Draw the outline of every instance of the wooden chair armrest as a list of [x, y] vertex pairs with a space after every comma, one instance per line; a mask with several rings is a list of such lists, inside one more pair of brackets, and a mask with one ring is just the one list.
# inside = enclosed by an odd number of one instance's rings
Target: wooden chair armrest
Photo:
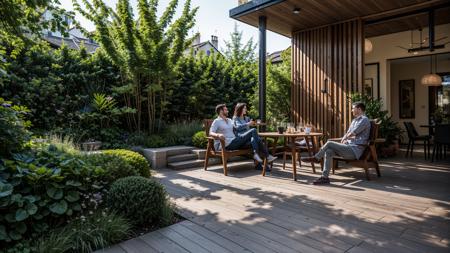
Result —
[[328, 141], [340, 142], [342, 139], [343, 138], [329, 138]]

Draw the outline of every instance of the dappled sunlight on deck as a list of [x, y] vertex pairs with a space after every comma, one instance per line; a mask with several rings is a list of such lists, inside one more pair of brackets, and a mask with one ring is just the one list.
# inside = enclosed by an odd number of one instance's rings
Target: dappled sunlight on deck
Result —
[[320, 175], [313, 174], [308, 166], [300, 168], [297, 182], [293, 181], [289, 165], [285, 171], [280, 163], [274, 165], [273, 172], [262, 178], [259, 171], [254, 170], [251, 163], [239, 163], [230, 166], [228, 178], [222, 175], [220, 166], [215, 166], [205, 171], [201, 168], [182, 171], [161, 170], [156, 176], [165, 185], [181, 214], [194, 223], [210, 230], [250, 251], [257, 252], [324, 251], [328, 252], [389, 250], [397, 252], [444, 252], [448, 250], [450, 197], [448, 196], [450, 173], [448, 164], [433, 164], [417, 161], [399, 159], [381, 160], [381, 178], [373, 177], [372, 181], [366, 181], [362, 170], [354, 168], [344, 168], [335, 172], [330, 186], [314, 186], [310, 183]]
[[336, 171], [330, 186], [315, 186], [310, 183], [320, 174], [313, 174], [310, 167], [304, 166], [298, 170], [298, 181], [293, 181], [290, 166], [283, 170], [281, 162], [275, 163], [274, 168], [266, 177], [262, 177], [260, 171], [254, 170], [252, 161], [242, 161], [229, 164], [229, 176], [223, 176], [221, 166], [212, 166], [206, 171], [200, 168], [179, 171], [164, 169], [157, 172], [155, 176], [166, 188], [177, 207], [178, 212], [188, 220], [160, 230], [149, 233], [107, 249], [106, 252], [155, 252], [159, 251], [172, 252], [354, 252], [448, 252], [450, 233], [450, 200], [449, 193], [450, 165], [443, 163], [431, 164], [419, 159], [409, 159], [398, 158], [380, 161], [382, 177], [377, 178], [374, 170], [369, 172], [374, 175], [371, 181], [367, 181], [363, 170], [345, 167]]

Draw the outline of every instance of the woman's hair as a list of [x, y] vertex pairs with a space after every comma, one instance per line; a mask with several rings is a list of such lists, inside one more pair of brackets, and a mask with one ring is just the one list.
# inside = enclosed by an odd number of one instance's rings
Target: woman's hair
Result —
[[241, 116], [243, 111], [244, 107], [246, 107], [246, 103], [237, 103], [236, 107], [235, 105], [234, 116], [239, 117]]

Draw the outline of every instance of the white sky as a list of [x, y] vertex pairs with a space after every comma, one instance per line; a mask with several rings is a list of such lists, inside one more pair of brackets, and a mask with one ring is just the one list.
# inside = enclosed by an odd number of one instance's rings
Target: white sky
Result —
[[[244, 43], [251, 38], [257, 43], [258, 41], [258, 29], [235, 20], [229, 17], [229, 10], [238, 6], [238, 0], [192, 0], [192, 7], [199, 6], [196, 19], [196, 25], [192, 32], [200, 32], [202, 41], [210, 40], [210, 35], [217, 35], [219, 38], [219, 48], [221, 49], [225, 47], [224, 40], [230, 40], [230, 34], [234, 28], [234, 24], [237, 23], [239, 30], [243, 31], [243, 39]], [[267, 52], [271, 53], [272, 52], [285, 49], [290, 46], [290, 39], [267, 30]], [[95, 29], [94, 25], [77, 13], [76, 18], [81, 24], [85, 28], [90, 31]], [[67, 10], [73, 10], [72, 0], [60, 0], [61, 5]], [[170, 0], [160, 0], [159, 2], [158, 13], [160, 14], [164, 11]], [[185, 0], [179, 0], [176, 18], [180, 15]], [[117, 0], [103, 0], [108, 5], [115, 8]], [[136, 13], [136, 0], [130, 0]]]

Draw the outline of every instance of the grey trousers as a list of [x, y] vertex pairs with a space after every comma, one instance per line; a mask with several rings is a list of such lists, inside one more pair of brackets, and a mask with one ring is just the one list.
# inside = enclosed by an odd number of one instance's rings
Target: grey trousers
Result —
[[346, 159], [355, 159], [356, 157], [350, 145], [345, 144], [337, 142], [329, 141], [320, 149], [320, 150], [315, 156], [316, 159], [320, 160], [320, 159], [324, 158], [322, 176], [324, 177], [328, 177], [330, 172], [333, 160], [333, 156], [340, 156]]

